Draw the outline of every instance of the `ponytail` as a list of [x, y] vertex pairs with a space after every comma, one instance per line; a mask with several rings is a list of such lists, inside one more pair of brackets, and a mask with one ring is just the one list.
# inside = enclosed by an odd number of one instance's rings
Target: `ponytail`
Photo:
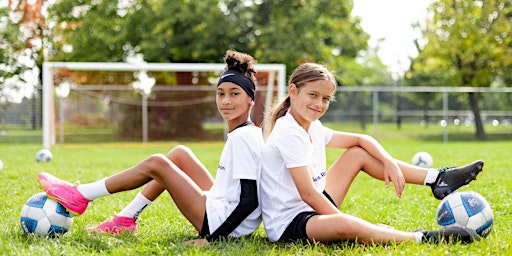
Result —
[[[337, 83], [332, 72], [331, 72], [324, 66], [320, 64], [314, 63], [305, 63], [297, 67], [292, 74], [289, 79], [288, 85], [294, 84], [297, 89], [300, 90], [300, 88], [308, 83], [321, 80], [325, 80], [330, 82], [333, 88], [333, 93], [336, 91]], [[291, 101], [289, 96], [288, 96], [277, 105], [275, 105], [269, 115], [265, 115], [265, 139], [270, 134], [274, 127], [276, 122], [280, 117], [284, 116], [289, 109], [291, 105]]]
[[265, 129], [265, 139], [269, 135], [274, 127], [277, 120], [285, 115], [290, 107], [290, 97], [288, 96], [278, 104], [275, 105], [272, 110], [268, 115], [267, 114], [265, 120], [266, 118], [265, 124], [266, 122]]

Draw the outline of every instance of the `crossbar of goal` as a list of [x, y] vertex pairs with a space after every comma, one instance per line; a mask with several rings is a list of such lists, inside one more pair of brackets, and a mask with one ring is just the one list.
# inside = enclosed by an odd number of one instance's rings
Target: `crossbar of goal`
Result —
[[[48, 149], [55, 144], [55, 136], [52, 130], [54, 126], [52, 115], [52, 105], [54, 93], [54, 85], [53, 70], [56, 69], [90, 71], [158, 71], [163, 72], [167, 71], [172, 72], [222, 72], [226, 65], [222, 63], [130, 63], [88, 62], [44, 62], [42, 69], [42, 81], [43, 97], [42, 101], [43, 135], [43, 148]], [[255, 69], [259, 72], [269, 72], [268, 83], [266, 89], [266, 93], [265, 108], [269, 109], [272, 102], [272, 96], [276, 90], [274, 82], [277, 79], [277, 94], [278, 100], [284, 99], [286, 86], [286, 66], [283, 64], [256, 64]]]

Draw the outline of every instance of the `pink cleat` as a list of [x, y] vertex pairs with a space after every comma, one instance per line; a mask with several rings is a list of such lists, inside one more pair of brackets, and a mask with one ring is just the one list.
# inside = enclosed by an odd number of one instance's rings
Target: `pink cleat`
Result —
[[48, 197], [52, 198], [61, 204], [69, 211], [74, 215], [80, 215], [84, 213], [87, 208], [88, 204], [90, 200], [86, 198], [77, 190], [77, 186], [70, 183], [66, 181], [61, 180], [54, 176], [45, 172], [41, 172], [38, 176], [41, 186], [46, 193]]
[[97, 226], [85, 228], [88, 233], [104, 233], [108, 234], [117, 235], [127, 233], [136, 233], [138, 230], [137, 225], [134, 218], [126, 217], [116, 216], [111, 220], [105, 221]]

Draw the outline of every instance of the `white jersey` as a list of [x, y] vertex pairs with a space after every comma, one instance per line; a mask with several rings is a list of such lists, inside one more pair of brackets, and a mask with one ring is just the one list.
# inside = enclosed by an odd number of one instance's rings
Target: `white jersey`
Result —
[[325, 146], [331, 139], [333, 135], [333, 130], [323, 126], [319, 120], [314, 121], [307, 132], [299, 125], [291, 114], [287, 113], [286, 115], [278, 119], [263, 149], [263, 163], [260, 192], [261, 198], [264, 226], [269, 239], [273, 241], [278, 240], [296, 215], [305, 211], [314, 211], [309, 205], [302, 200], [290, 174], [289, 168], [301, 167], [305, 166], [309, 167], [310, 174], [316, 189], [322, 193], [325, 187], [326, 163], [326, 155]]
[[[222, 151], [218, 167], [214, 184], [207, 195], [206, 204], [206, 209], [210, 233], [213, 233], [222, 224], [238, 205], [240, 200], [241, 188], [240, 179], [256, 180], [259, 188], [258, 182], [261, 172], [261, 156], [262, 148], [264, 143], [261, 128], [252, 125], [240, 127], [227, 134], [227, 140]], [[233, 237], [238, 237], [250, 234], [257, 229], [261, 222], [261, 207], [260, 205], [228, 236]]]

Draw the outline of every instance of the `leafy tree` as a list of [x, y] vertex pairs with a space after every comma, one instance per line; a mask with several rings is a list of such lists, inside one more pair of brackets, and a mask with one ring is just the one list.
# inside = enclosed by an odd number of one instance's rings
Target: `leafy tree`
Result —
[[[146, 61], [153, 62], [221, 62], [224, 50], [217, 45], [224, 40], [227, 42], [232, 41], [223, 33], [230, 28], [222, 23], [225, 16], [217, 6], [215, 1], [163, 1], [133, 1], [124, 6], [112, 1], [82, 1], [78, 4], [74, 1], [61, 1], [54, 6], [51, 11], [60, 26], [56, 26], [55, 33], [61, 35], [62, 39], [54, 43], [58, 44], [54, 53], [54, 59], [64, 61], [122, 61], [131, 55], [142, 53]], [[202, 134], [201, 121], [215, 113], [215, 107], [210, 103], [193, 106], [195, 110], [192, 114], [189, 106], [168, 108], [149, 106], [149, 116], [152, 133], [149, 138], [156, 139], [173, 138], [186, 135], [196, 138]], [[120, 134], [125, 137], [140, 137], [140, 115], [134, 114], [140, 112], [140, 106], [128, 105], [122, 108], [125, 113], [133, 113], [125, 116], [121, 126]], [[161, 74], [152, 74], [157, 76], [157, 85], [193, 85], [190, 74], [179, 72], [166, 77]], [[155, 102], [175, 102], [179, 96], [163, 92], [151, 94], [151, 100]], [[187, 97], [204, 97], [213, 92], [189, 91]], [[125, 81], [113, 81], [125, 85]], [[207, 23], [208, 19], [216, 21]]]
[[61, 0], [53, 6], [50, 13], [57, 23], [54, 33], [60, 37], [53, 42], [56, 46], [51, 59], [62, 61], [124, 61], [129, 54], [142, 53], [146, 61], [153, 62], [220, 62], [223, 53], [228, 46], [224, 44], [234, 38], [226, 38], [225, 32], [230, 28], [225, 22], [225, 17], [217, 6], [217, 1], [208, 0], [200, 1], [173, 0], [137, 1], [126, 1], [126, 5], [122, 6], [117, 1]]
[[[9, 17], [9, 12], [8, 8], [0, 8], [0, 26], [3, 30], [0, 30], [1, 35], [0, 40], [0, 84], [3, 85], [6, 79], [14, 76], [15, 74], [20, 73], [21, 65], [17, 63], [16, 54], [18, 52], [24, 47], [24, 42], [20, 40], [21, 36], [20, 37], [21, 32], [19, 28], [19, 24], [13, 23]], [[2, 88], [0, 91], [0, 98], [4, 98], [6, 92], [4, 92], [5, 86], [2, 86]]]
[[339, 1], [319, 0], [303, 1], [297, 0], [291, 1], [265, 0], [258, 4], [243, 8], [244, 1], [226, 1], [229, 10], [236, 16], [249, 18], [246, 33], [241, 35], [242, 40], [246, 40], [250, 50], [260, 61], [285, 63], [288, 69], [292, 70], [304, 61], [315, 61], [328, 63], [334, 68], [340, 68], [344, 61], [352, 60], [356, 58], [361, 50], [366, 49], [368, 36], [359, 26], [359, 21], [351, 19], [352, 1]]
[[[250, 1], [228, 0], [205, 0], [201, 1], [179, 0], [137, 0], [120, 2], [116, 1], [78, 0], [60, 0], [50, 10], [51, 19], [56, 21], [51, 59], [58, 61], [123, 61], [130, 55], [142, 53], [147, 62], [198, 62], [217, 63], [222, 61], [222, 56], [227, 48], [251, 53], [261, 63], [285, 63], [290, 72], [303, 61], [315, 61], [329, 64], [336, 72], [359, 69], [360, 64], [354, 61], [361, 51], [366, 49], [368, 36], [359, 26], [359, 20], [350, 17], [352, 1], [312, 0], [308, 1], [296, 0], [290, 1], [272, 0]], [[194, 119], [185, 111], [176, 110], [175, 116], [182, 116], [181, 121]], [[162, 101], [172, 100], [163, 94], [153, 95], [155, 100]], [[150, 107], [150, 115], [161, 117], [165, 114]], [[190, 123], [176, 122], [190, 130], [194, 125]], [[204, 106], [196, 112], [209, 113], [208, 106]], [[206, 117], [199, 116], [193, 122], [198, 122]]]
[[62, 61], [122, 61], [128, 53], [143, 53], [146, 61], [155, 62], [220, 62], [226, 49], [233, 49], [249, 52], [262, 63], [285, 63], [289, 70], [293, 70], [297, 65], [305, 61], [317, 61], [331, 64], [335, 68], [340, 68], [357, 57], [360, 51], [366, 49], [369, 36], [359, 27], [359, 20], [350, 17], [352, 1], [341, 1], [317, 0], [305, 1], [297, 0], [289, 1], [273, 0], [251, 1], [227, 0], [205, 0], [201, 1], [179, 0], [128, 1], [126, 6], [120, 6], [117, 1], [61, 0], [52, 7], [51, 12], [52, 20], [56, 20], [57, 24], [53, 33], [57, 36], [54, 41], [55, 49], [50, 59]]
[[[0, 102], [19, 101], [35, 88], [37, 79], [29, 76], [37, 73], [37, 69], [31, 72], [38, 61], [40, 51], [41, 40], [40, 38], [41, 22], [38, 15], [41, 7], [42, 1], [38, 1], [32, 4], [21, 1], [16, 5], [11, 3], [6, 7], [0, 7], [0, 83], [2, 86], [0, 89]], [[23, 86], [32, 88], [23, 88]]]
[[[479, 87], [502, 86], [493, 81], [504, 81], [510, 78], [509, 71], [512, 64], [511, 50], [512, 40], [510, 36], [512, 16], [512, 5], [509, 1], [489, 0], [485, 1], [475, 0], [438, 0], [432, 4], [430, 8], [433, 12], [433, 20], [428, 24], [425, 36], [428, 42], [424, 48], [413, 62], [409, 71], [406, 75], [406, 79], [412, 84], [427, 85], [443, 85]], [[479, 107], [479, 98], [477, 93], [468, 93], [470, 106], [475, 117], [476, 137], [482, 139], [486, 138]]]

